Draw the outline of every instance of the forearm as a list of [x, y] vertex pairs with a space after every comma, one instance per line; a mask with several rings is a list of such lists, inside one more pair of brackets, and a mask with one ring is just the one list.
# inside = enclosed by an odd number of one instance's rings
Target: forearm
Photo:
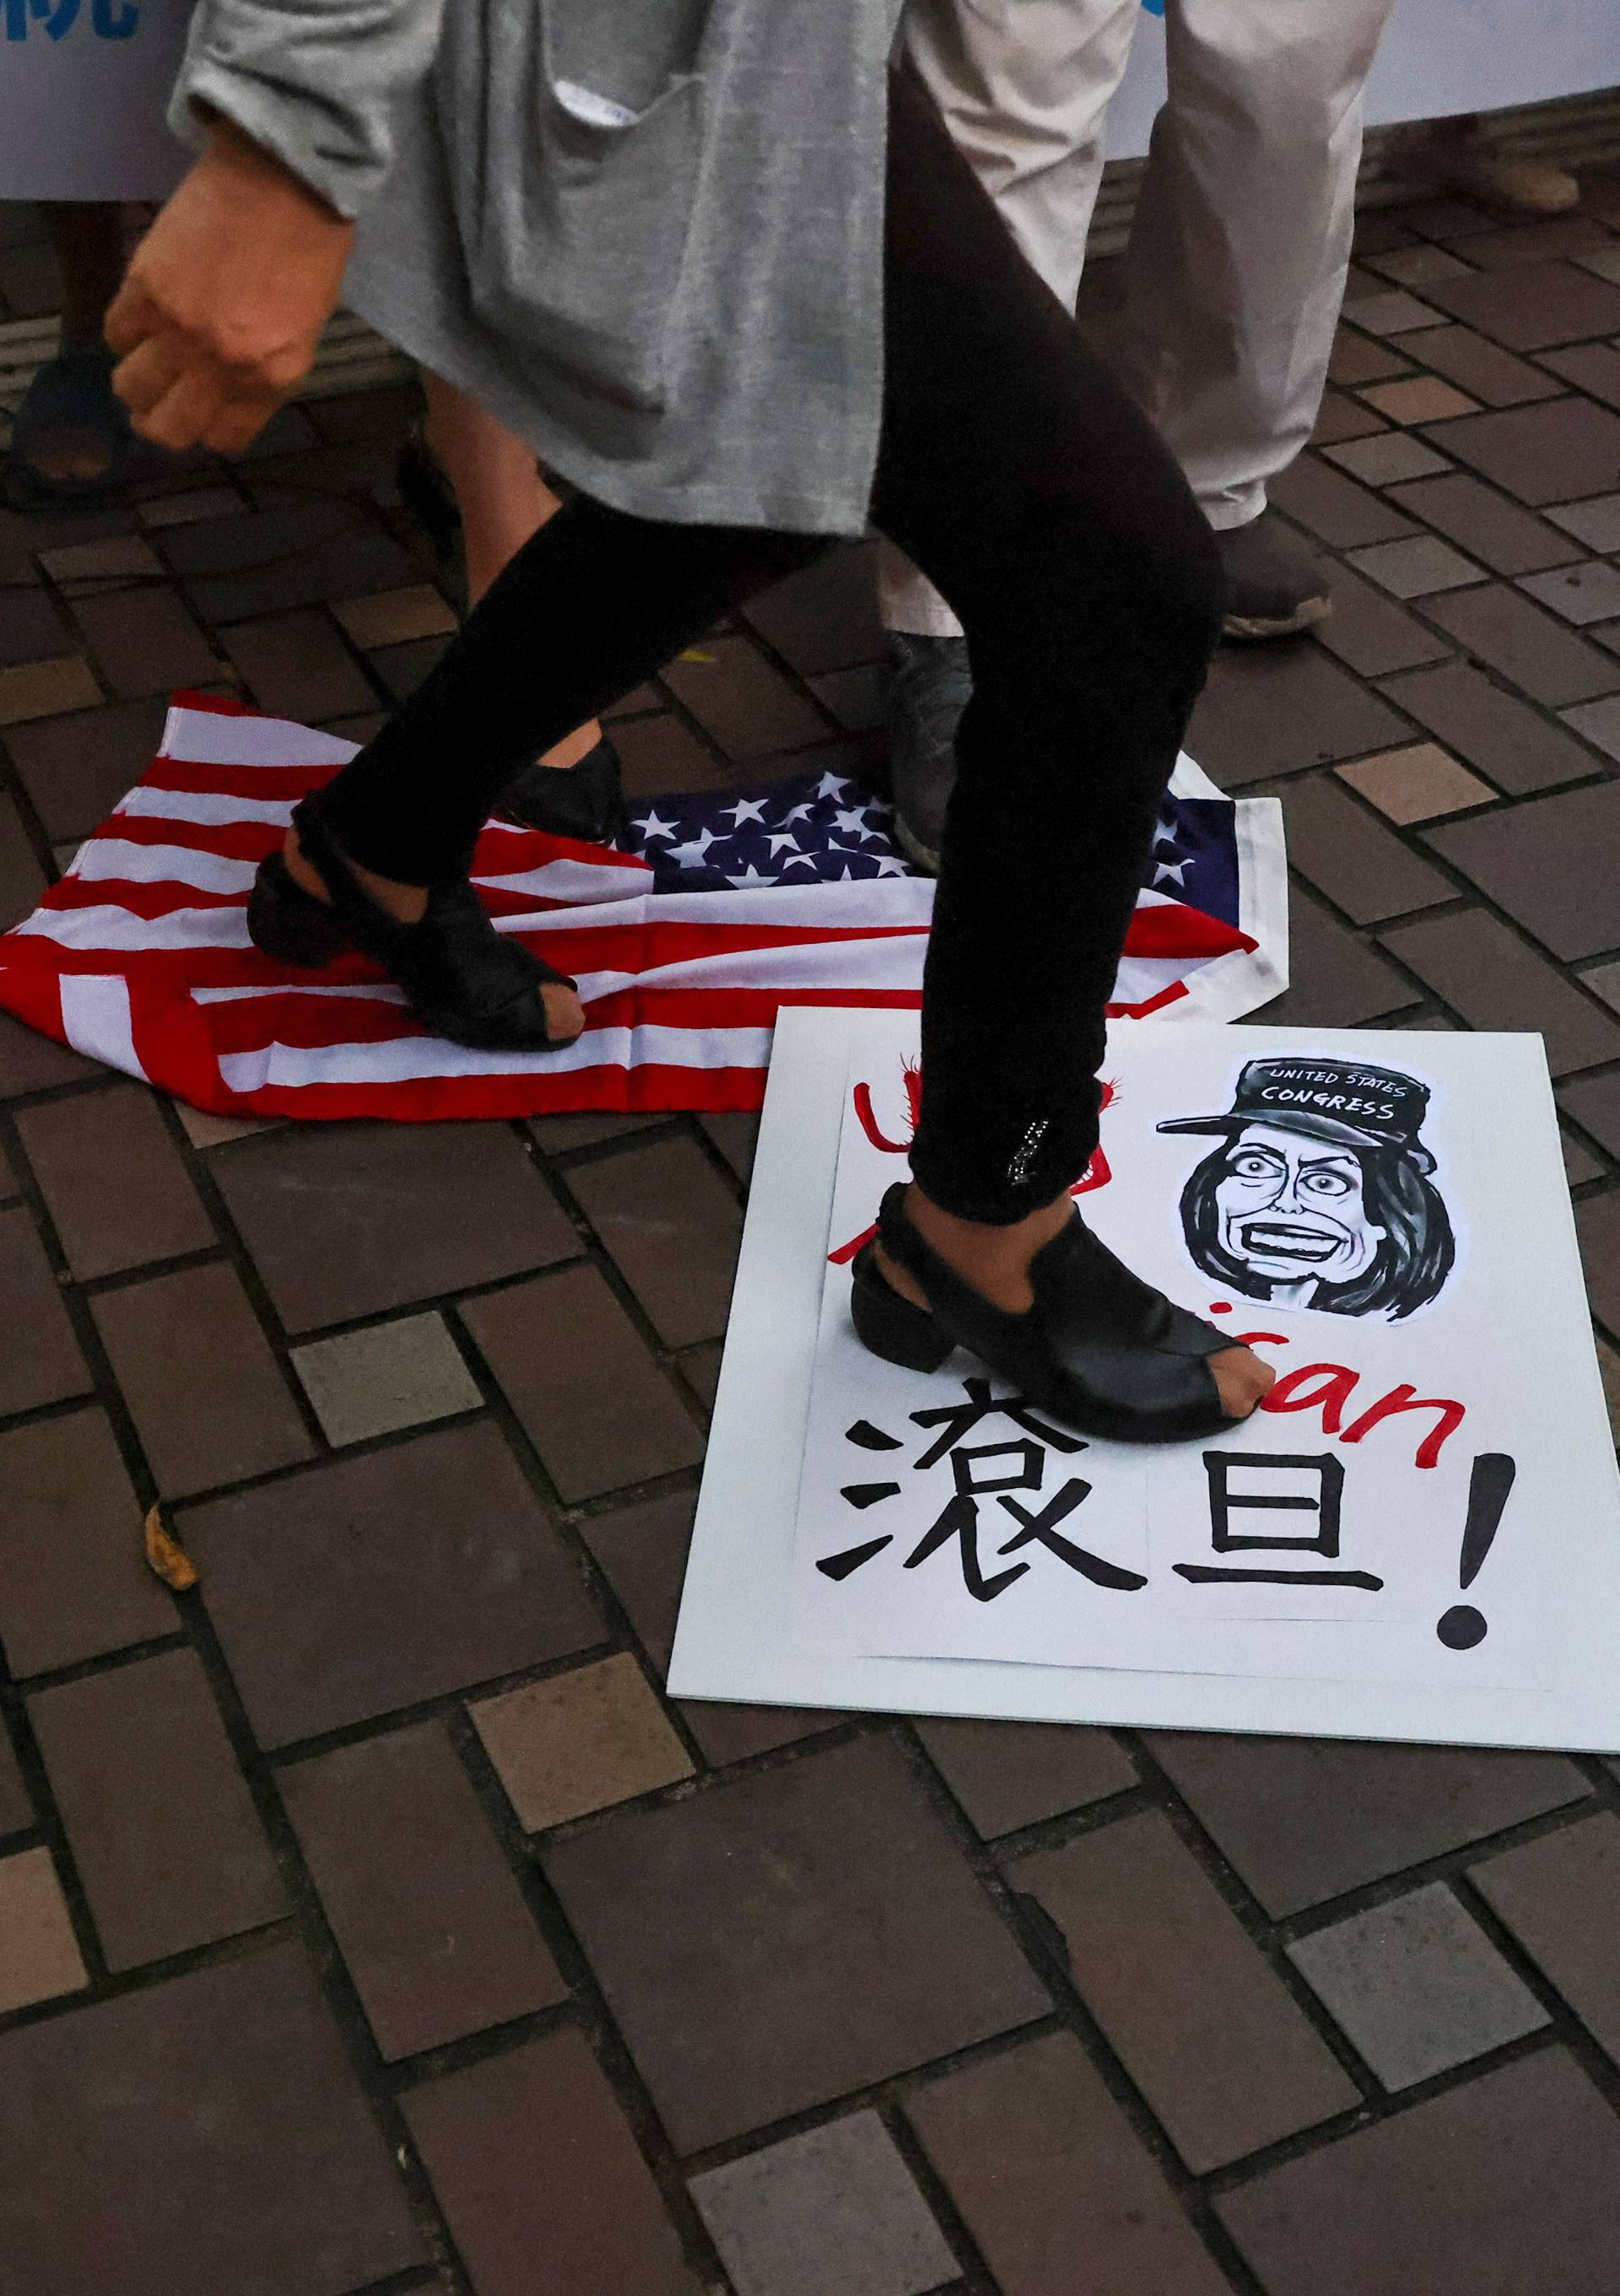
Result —
[[196, 12], [170, 110], [171, 126], [194, 145], [205, 146], [211, 122], [221, 118], [279, 161], [341, 216], [353, 220], [375, 201], [392, 163], [394, 105], [432, 68], [444, 0], [203, 0]]

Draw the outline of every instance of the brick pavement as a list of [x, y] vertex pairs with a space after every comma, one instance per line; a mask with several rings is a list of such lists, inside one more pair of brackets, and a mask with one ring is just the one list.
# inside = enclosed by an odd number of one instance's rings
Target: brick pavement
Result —
[[[110, 2296], [1484, 2296], [1620, 2292], [1620, 1766], [1594, 1759], [841, 1717], [665, 1702], [661, 1694], [749, 1163], [745, 1120], [575, 1118], [418, 1131], [231, 1124], [174, 1108], [0, 1023], [0, 2296], [93, 2288]], [[1296, 882], [1291, 1021], [1546, 1029], [1608, 1371], [1620, 1344], [1620, 184], [1567, 224], [1506, 228], [1450, 201], [1368, 217], [1318, 439], [1277, 491], [1284, 512], [1329, 554], [1338, 611], [1317, 641], [1221, 658], [1190, 745], [1223, 784], [1282, 793]], [[410, 393], [391, 389], [298, 406], [251, 455], [105, 510], [0, 522], [0, 902], [12, 919], [142, 767], [177, 678], [360, 734], [425, 669], [452, 624], [440, 573], [391, 483]], [[625, 703], [617, 728], [637, 792], [754, 776], [777, 760], [873, 757], [877, 641], [864, 554], [853, 550], [784, 587]], [[200, 1590], [171, 1597], [140, 1563], [141, 1513], [160, 1498], [202, 1570]], [[37, 252], [8, 233], [0, 293], [40, 308]]]

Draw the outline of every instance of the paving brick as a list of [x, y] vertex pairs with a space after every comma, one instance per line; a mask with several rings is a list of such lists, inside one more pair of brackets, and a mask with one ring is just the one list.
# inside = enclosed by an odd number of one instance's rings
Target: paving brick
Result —
[[622, 1652], [473, 1704], [468, 1710], [523, 1828], [537, 1833], [669, 1785], [692, 1775], [694, 1766], [632, 1656]]
[[832, 550], [816, 562], [762, 592], [744, 609], [745, 619], [802, 676], [809, 677], [851, 665], [880, 661], [886, 657], [887, 643], [877, 615], [874, 551], [866, 545]]
[[1610, 863], [1620, 826], [1620, 783], [1607, 783], [1529, 801], [1509, 811], [1448, 824], [1427, 833], [1430, 843], [1557, 955], [1567, 961], [1595, 955], [1620, 945], [1620, 888]]
[[1369, 407], [1337, 390], [1330, 389], [1324, 393], [1309, 443], [1315, 447], [1323, 448], [1383, 432], [1386, 427], [1382, 421]]
[[1575, 1208], [1576, 1226], [1592, 1311], [1610, 1331], [1620, 1334], [1620, 1195], [1609, 1192], [1583, 1200]]
[[1608, 1810], [1487, 1858], [1469, 1871], [1469, 1880], [1610, 2058], [1620, 2064], [1620, 1817]]
[[440, 593], [430, 584], [415, 584], [399, 590], [341, 601], [333, 605], [331, 611], [357, 647], [367, 650], [453, 635], [456, 627], [456, 615]]
[[[583, 1536], [613, 1587], [661, 1681], [666, 1673], [673, 1642], [691, 1533], [694, 1502], [690, 1494], [679, 1493], [586, 1521]], [[708, 1761], [720, 1767], [828, 1730], [843, 1718], [834, 1713], [686, 1700], [677, 1707]]]
[[666, 1121], [659, 1112], [585, 1111], [528, 1119], [528, 1128], [548, 1156], [564, 1154], [580, 1148], [628, 1139], [633, 1133]]
[[[1364, 398], [1378, 413], [1395, 424], [1435, 422], [1478, 411], [1478, 402], [1444, 381], [1432, 375], [1418, 375], [1407, 380], [1376, 385], [1363, 391]], [[1424, 473], [1410, 470], [1394, 475], [1416, 477]], [[1383, 483], [1369, 472], [1362, 472], [1374, 483]]]
[[30, 914], [45, 889], [46, 879], [11, 797], [0, 792], [0, 930], [7, 930]]
[[1559, 386], [1538, 366], [1533, 365], [1466, 327], [1455, 324], [1427, 330], [1408, 339], [1411, 355], [1491, 407], [1512, 406], [1557, 396]]
[[1596, 218], [1583, 215], [1560, 215], [1472, 235], [1467, 246], [1469, 263], [1485, 271], [1499, 270], [1563, 257], [1576, 258], [1594, 249], [1615, 244]]
[[37, 1091], [107, 1075], [107, 1070], [5, 1014], [0, 1013], [0, 1102]]
[[1620, 492], [1549, 508], [1546, 513], [1548, 520], [1595, 552], [1620, 552]]
[[0, 1417], [86, 1393], [92, 1384], [55, 1280], [25, 1208], [0, 1211]]
[[[0, 2015], [83, 1988], [88, 1980], [49, 1849], [42, 1845], [0, 1858]], [[4, 2207], [0, 2199], [0, 2225], [4, 2225]], [[3, 2193], [4, 2169], [0, 2167], [0, 2189]]]
[[1456, 898], [1452, 882], [1381, 826], [1332, 780], [1313, 776], [1288, 785], [1284, 800], [1287, 849], [1292, 865], [1359, 925], [1367, 925]]
[[878, 665], [864, 665], [826, 674], [809, 681], [812, 691], [830, 715], [849, 732], [863, 734], [886, 726], [886, 700], [884, 673]]
[[225, 516], [245, 514], [248, 506], [231, 487], [222, 485], [193, 488], [147, 499], [137, 504], [137, 514], [147, 529], [160, 529]]
[[1569, 563], [1579, 553], [1567, 537], [1467, 473], [1455, 472], [1394, 488], [1391, 496], [1402, 508], [1426, 521], [1499, 574], [1521, 575]]
[[741, 1111], [700, 1113], [697, 1120], [701, 1128], [740, 1181], [746, 1184], [752, 1174], [759, 1134], [760, 1119], [756, 1115]]
[[451, 640], [437, 636], [379, 649], [366, 656], [372, 670], [396, 705], [409, 698], [446, 653]]
[[1620, 960], [1589, 969], [1580, 976], [1584, 987], [1599, 997], [1613, 1010], [1620, 1013]]
[[82, 542], [40, 553], [40, 563], [53, 583], [71, 594], [73, 586], [96, 582], [137, 582], [163, 576], [164, 569], [149, 545], [137, 535], [131, 534], [105, 539]]
[[1560, 1146], [1567, 1182], [1571, 1189], [1604, 1176], [1607, 1168], [1599, 1157], [1570, 1135], [1567, 1127], [1560, 1127]]
[[322, 603], [333, 595], [342, 598], [409, 586], [420, 580], [420, 565], [379, 524], [363, 521], [349, 504], [308, 498], [246, 517], [234, 517], [181, 528], [164, 537], [165, 554], [184, 578], [191, 603], [205, 621], [215, 625]]
[[1559, 712], [1565, 722], [1608, 758], [1620, 763], [1620, 694], [1589, 702]]
[[915, 1726], [925, 1748], [981, 1837], [989, 1838], [1011, 1833], [1132, 1788], [1139, 1774], [1127, 1753], [1112, 1734], [1099, 1728], [1012, 1722], [921, 1718]]
[[205, 1152], [274, 1128], [281, 1119], [248, 1119], [218, 1115], [190, 1106], [177, 1099], [171, 1103], [192, 1146]]
[[279, 1874], [196, 1653], [187, 1647], [41, 1691], [28, 1702], [29, 1715], [109, 1968], [118, 1972], [272, 1922], [289, 1910]]
[[1291, 1959], [1381, 2083], [1391, 2091], [1407, 2087], [1535, 2030], [1549, 2022], [1545, 2010], [1443, 1883], [1435, 1882], [1302, 1938], [1287, 1948]]
[[1541, 2296], [1578, 2288], [1583, 2296], [1616, 2296], [1620, 2277], [1620, 2123], [1588, 2079], [1562, 2049], [1550, 2049], [1501, 2069], [1276, 2169], [1216, 2201], [1216, 2210], [1271, 2296]]
[[473, 1686], [600, 1643], [604, 1634], [575, 1568], [493, 1427], [471, 1422], [183, 1511], [179, 1535], [201, 1570], [206, 1603], [259, 1742], [273, 1748]]
[[593, 1267], [580, 1267], [465, 1302], [462, 1317], [566, 1504], [695, 1464], [703, 1453], [700, 1431], [602, 1276]]
[[152, 761], [160, 739], [167, 704], [152, 699], [42, 720], [10, 728], [4, 740], [31, 802], [53, 841], [84, 837], [97, 827]]
[[1444, 449], [1533, 507], [1599, 494], [1620, 485], [1620, 416], [1586, 399], [1564, 399], [1468, 417], [1445, 427]]
[[1341, 326], [1336, 333], [1328, 372], [1332, 381], [1350, 387], [1410, 373], [1410, 363], [1389, 345]]
[[1610, 1071], [1599, 1076], [1576, 1080], [1562, 1088], [1558, 1099], [1568, 1113], [1612, 1155], [1620, 1156], [1620, 1071]]
[[1402, 537], [1415, 531], [1411, 522], [1396, 509], [1310, 453], [1301, 455], [1269, 488], [1271, 502], [1289, 517], [1333, 548], [1346, 549]]
[[1510, 929], [1476, 909], [1402, 927], [1384, 936], [1388, 949], [1457, 1011], [1470, 1026], [1484, 1029], [1527, 1029], [1543, 1035], [1550, 1070], [1555, 1078], [1620, 1056], [1620, 1033], [1550, 964], [1526, 947]]
[[1467, 663], [1451, 663], [1390, 679], [1386, 689], [1391, 700], [1463, 759], [1511, 796], [1523, 796], [1591, 773], [1592, 759], [1570, 735]]
[[828, 730], [826, 721], [799, 690], [785, 680], [747, 638], [731, 636], [711, 636], [665, 668], [662, 681], [730, 758], [745, 758], [800, 748], [825, 738]]
[[1515, 351], [1536, 351], [1620, 331], [1620, 289], [1566, 260], [1526, 264], [1471, 278], [1431, 283], [1425, 291], [1429, 302]]
[[685, 2263], [675, 2231], [617, 2101], [581, 2036], [567, 2030], [408, 2090], [402, 2103], [405, 2116], [477, 2296], [700, 2296], [700, 2284]]
[[1620, 687], [1620, 662], [1603, 656], [1511, 586], [1498, 584], [1482, 586], [1454, 596], [1434, 599], [1425, 610], [1461, 644], [1472, 656], [1490, 665], [1535, 700], [1553, 706], [1591, 699]]
[[34, 1811], [15, 1755], [4, 1733], [0, 1730], [0, 1840], [31, 1827], [35, 1822]]
[[1540, 363], [1567, 381], [1602, 401], [1606, 406], [1620, 408], [1620, 350], [1608, 344], [1590, 343], [1544, 353]]
[[717, 1341], [703, 1343], [682, 1352], [678, 1360], [682, 1378], [711, 1410], [716, 1402], [724, 1343]]
[[[1325, 458], [1364, 484], [1377, 487], [1432, 476], [1451, 468], [1445, 457], [1399, 430], [1380, 431], [1376, 437], [1354, 433], [1347, 443], [1329, 444], [1325, 449]], [[1399, 384], [1385, 388], [1402, 390], [1410, 386]]]
[[1356, 2105], [1360, 2095], [1163, 1814], [1152, 1810], [1088, 1833], [1064, 1848], [1022, 1859], [1007, 1870], [1009, 1886], [1035, 1898], [1062, 1933], [1073, 1980], [1126, 2069], [1191, 2169], [1202, 2174]]
[[719, 1784], [686, 1803], [622, 1816], [553, 1847], [544, 1864], [678, 2151], [691, 2152], [908, 2070], [1044, 2014], [1048, 1997], [1016, 1949], [892, 1743], [868, 1737]]
[[1382, 337], [1402, 334], [1436, 324], [1437, 313], [1405, 290], [1396, 289], [1347, 297], [1343, 316], [1346, 322], [1368, 332]]
[[1591, 1791], [1578, 1768], [1559, 1755], [1159, 1732], [1147, 1740], [1149, 1749], [1241, 1878], [1272, 1919], [1282, 1918], [1581, 1799]]
[[101, 1294], [91, 1304], [96, 1325], [157, 1483], [165, 1496], [180, 1496], [308, 1459], [314, 1447], [237, 1276], [228, 1266], [215, 1262]]
[[454, 1122], [419, 1126], [370, 1124], [299, 1127], [249, 1142], [213, 1168], [218, 1185], [284, 1323], [295, 1332], [399, 1307], [558, 1261], [579, 1251], [579, 1241], [515, 1135], [502, 1124]]
[[93, 707], [103, 701], [102, 692], [86, 661], [79, 655], [70, 655], [0, 668], [0, 727]]
[[174, 1630], [179, 1624], [171, 1599], [142, 1560], [139, 1506], [103, 1414], [87, 1409], [45, 1420], [0, 1436], [0, 1488], [5, 1493], [5, 1537], [0, 1543], [0, 1637], [12, 1677], [22, 1678], [72, 1665]]
[[19, 1134], [76, 1279], [84, 1281], [213, 1245], [214, 1231], [151, 1093], [141, 1086], [125, 1086], [38, 1105], [18, 1115]]
[[1409, 985], [1375, 949], [1356, 939], [1312, 896], [1296, 886], [1290, 892], [1290, 988], [1263, 1010], [1268, 1022], [1326, 1026], [1357, 1026], [1417, 1001]]
[[1363, 676], [1379, 676], [1449, 657], [1449, 643], [1406, 612], [1384, 592], [1367, 582], [1341, 560], [1326, 562], [1333, 612], [1312, 631], [1315, 641]]
[[118, 695], [131, 698], [159, 694], [172, 687], [210, 684], [220, 676], [220, 664], [205, 637], [173, 591], [154, 587], [80, 599], [74, 607], [75, 617], [105, 677]]
[[342, 1446], [481, 1407], [483, 1398], [440, 1316], [424, 1313], [313, 1342], [292, 1351], [292, 1363], [330, 1444]]
[[740, 1238], [741, 1215], [734, 1198], [693, 1139], [672, 1136], [571, 1171], [569, 1186], [665, 1344], [678, 1348], [721, 1334], [725, 1327]]
[[1418, 536], [1404, 540], [1362, 548], [1351, 554], [1351, 562], [1394, 596], [1406, 600], [1468, 585], [1484, 579], [1484, 570], [1434, 536]]
[[909, 2090], [903, 2100], [906, 2114], [1005, 2296], [1228, 2296], [1229, 2284], [1190, 2226], [1160, 2168], [1134, 2132], [1073, 2033], [1051, 2033]]
[[1356, 790], [1389, 819], [1400, 824], [1431, 819], [1494, 800], [1497, 792], [1466, 769], [1435, 743], [1419, 743], [1336, 767], [1337, 776]]
[[556, 2005], [567, 1998], [567, 1988], [535, 1924], [442, 1722], [432, 1721], [369, 1739], [278, 1771], [276, 1781], [330, 1923], [383, 2058], [391, 2062]]
[[613, 724], [613, 740], [621, 760], [622, 782], [627, 799], [637, 802], [670, 792], [723, 787], [728, 780], [722, 765], [683, 722], [667, 713]]
[[110, 2287], [164, 2296], [335, 2296], [426, 2260], [383, 2139], [345, 2058], [341, 2041], [299, 1948], [284, 1946], [185, 1974], [0, 2037], [0, 2285], [17, 2292]]
[[1468, 275], [1470, 266], [1441, 247], [1421, 243], [1400, 246], [1368, 258], [1369, 268], [1402, 286], [1417, 290], [1432, 281]]
[[[13, 575], [9, 565], [5, 570], [7, 586], [4, 617], [0, 617], [0, 668], [59, 658], [69, 651], [75, 642], [53, 602], [42, 588], [19, 589], [18, 583], [34, 580], [30, 571], [22, 570]], [[27, 561], [18, 562], [26, 570]]]
[[692, 2194], [738, 2296], [919, 2296], [958, 2277], [958, 2265], [892, 2139], [876, 2113], [868, 2109], [798, 2135], [700, 2175], [691, 2181]]
[[1579, 626], [1620, 616], [1620, 569], [1596, 560], [1523, 578], [1518, 586], [1565, 620]]
[[253, 701], [271, 714], [310, 722], [374, 707], [376, 695], [324, 612], [306, 610], [235, 625], [223, 640], [226, 651], [245, 680]]
[[1408, 728], [1391, 710], [1312, 645], [1295, 648], [1254, 648], [1217, 655], [1187, 737], [1188, 749], [1215, 781], [1229, 788], [1384, 747], [1403, 739]]

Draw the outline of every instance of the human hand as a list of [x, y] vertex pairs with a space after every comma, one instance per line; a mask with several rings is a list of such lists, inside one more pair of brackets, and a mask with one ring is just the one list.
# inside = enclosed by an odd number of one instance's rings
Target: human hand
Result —
[[198, 160], [141, 242], [104, 324], [107, 342], [121, 357], [112, 381], [142, 437], [176, 451], [200, 444], [222, 454], [245, 447], [310, 369], [325, 323], [337, 304], [354, 228], [275, 159], [223, 121], [217, 121], [208, 151]]

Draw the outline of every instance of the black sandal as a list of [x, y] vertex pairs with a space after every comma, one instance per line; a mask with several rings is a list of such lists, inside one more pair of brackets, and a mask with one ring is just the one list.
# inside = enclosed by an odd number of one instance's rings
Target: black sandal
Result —
[[974, 1290], [933, 1250], [905, 1214], [903, 1184], [895, 1184], [884, 1197], [876, 1236], [885, 1251], [919, 1283], [931, 1304], [920, 1309], [894, 1291], [876, 1266], [875, 1242], [867, 1243], [854, 1263], [851, 1311], [857, 1334], [872, 1353], [912, 1370], [934, 1371], [959, 1344], [1017, 1386], [1023, 1396], [1088, 1434], [1117, 1441], [1148, 1442], [1207, 1438], [1238, 1424], [1226, 1414], [1207, 1358], [1232, 1346], [1230, 1336], [1175, 1305], [1124, 1266], [1074, 1215], [1030, 1264], [1034, 1307], [1020, 1315], [999, 1309]]
[[613, 742], [605, 735], [572, 767], [556, 768], [536, 763], [525, 768], [504, 791], [498, 805], [501, 814], [528, 827], [582, 841], [613, 845], [626, 824], [621, 758]]
[[261, 863], [248, 905], [248, 929], [255, 947], [281, 963], [308, 968], [323, 967], [345, 950], [358, 949], [387, 969], [429, 1032], [473, 1047], [502, 1050], [557, 1049], [578, 1039], [551, 1037], [539, 990], [545, 983], [574, 987], [576, 982], [496, 930], [468, 881], [431, 890], [424, 920], [412, 926], [394, 921], [368, 898], [324, 824], [314, 799], [305, 799], [292, 815], [301, 849], [332, 895], [325, 904], [299, 887], [278, 851]]

